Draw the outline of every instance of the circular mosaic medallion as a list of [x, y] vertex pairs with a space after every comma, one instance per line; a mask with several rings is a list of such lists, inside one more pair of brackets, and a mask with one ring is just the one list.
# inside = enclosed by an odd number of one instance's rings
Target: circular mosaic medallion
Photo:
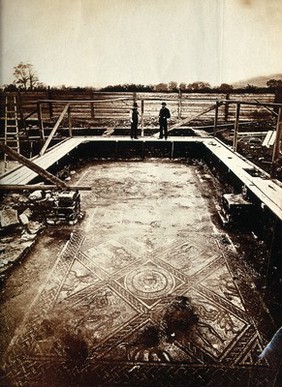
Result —
[[125, 278], [125, 285], [130, 292], [141, 298], [148, 299], [153, 299], [157, 297], [163, 296], [167, 294], [172, 291], [175, 286], [175, 281], [173, 276], [167, 271], [161, 268], [153, 266], [144, 266], [136, 269], [129, 273]]

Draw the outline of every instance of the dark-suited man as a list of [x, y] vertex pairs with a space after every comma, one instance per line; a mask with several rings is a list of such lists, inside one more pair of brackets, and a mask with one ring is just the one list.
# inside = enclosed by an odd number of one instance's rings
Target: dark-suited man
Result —
[[166, 103], [164, 102], [162, 102], [162, 108], [160, 109], [159, 116], [160, 134], [159, 138], [163, 139], [163, 135], [164, 136], [166, 140], [168, 135], [167, 126], [167, 121], [170, 117], [170, 112], [168, 108], [166, 107]]
[[135, 101], [131, 110], [131, 118], [130, 116], [131, 126], [130, 135], [131, 139], [135, 139], [139, 138], [137, 136], [138, 118], [139, 113], [137, 109], [138, 107], [138, 105]]

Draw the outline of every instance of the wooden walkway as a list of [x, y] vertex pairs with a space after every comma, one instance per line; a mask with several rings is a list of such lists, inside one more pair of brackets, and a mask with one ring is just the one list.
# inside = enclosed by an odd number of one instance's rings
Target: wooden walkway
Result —
[[[82, 137], [75, 137], [65, 140], [59, 144], [51, 148], [42, 156], [37, 156], [31, 160], [45, 170], [49, 168], [81, 144], [87, 142], [130, 142], [134, 143], [143, 142], [147, 142], [188, 143], [202, 143], [218, 158], [225, 164], [228, 169], [234, 173], [251, 192], [282, 221], [282, 184], [269, 178], [267, 174], [256, 176], [252, 176], [252, 171], [260, 171], [252, 163], [235, 153], [227, 146], [218, 140], [210, 137], [174, 137], [170, 136], [167, 141], [163, 140], [158, 140], [154, 137], [144, 137], [134, 141], [124, 136], [105, 137], [99, 136], [86, 136]], [[37, 173], [24, 166], [20, 166], [0, 176], [0, 185], [25, 185], [30, 183], [37, 177]]]
[[[46, 170], [83, 142], [83, 138], [70, 138], [57, 145], [53, 147], [47, 152], [42, 156], [37, 156], [32, 159], [33, 162], [41, 167]], [[14, 169], [7, 172], [0, 177], [0, 185], [13, 185], [11, 184], [20, 185], [25, 185], [29, 183], [38, 176], [38, 174], [25, 166], [20, 165]]]
[[[209, 140], [204, 142], [205, 146], [219, 159], [224, 163], [229, 170], [233, 172], [248, 189], [263, 203], [282, 221], [282, 184], [277, 181], [271, 179], [267, 173], [260, 173], [260, 169], [252, 163], [235, 153], [228, 147], [221, 143], [219, 140]], [[252, 176], [252, 172], [258, 172], [256, 176]]]
[[[42, 156], [37, 156], [32, 159], [33, 162], [46, 170], [66, 155], [81, 144], [87, 142], [147, 142], [166, 141], [164, 140], [158, 140], [153, 137], [147, 137], [134, 141], [124, 136], [107, 137], [97, 136], [83, 136], [79, 137], [74, 137], [67, 139], [51, 148]], [[10, 185], [14, 184], [19, 185], [24, 185], [30, 183], [34, 178], [38, 176], [37, 173], [24, 166], [21, 165], [16, 168], [11, 170], [0, 176], [0, 185]], [[177, 137], [170, 140], [176, 142], [195, 142], [197, 138], [193, 137]], [[197, 141], [204, 142], [198, 136]]]

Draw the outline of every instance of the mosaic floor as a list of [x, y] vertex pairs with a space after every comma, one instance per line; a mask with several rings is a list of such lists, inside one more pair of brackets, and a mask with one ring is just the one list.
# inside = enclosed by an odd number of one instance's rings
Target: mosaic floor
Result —
[[238, 267], [238, 256], [226, 234], [213, 220], [214, 209], [210, 189], [210, 177], [196, 167], [175, 162], [105, 162], [87, 168], [79, 179], [79, 185], [92, 185], [92, 192], [82, 192], [82, 206], [86, 215], [82, 222], [76, 226], [71, 238], [57, 258], [55, 266], [30, 307], [23, 324], [18, 329], [5, 356], [4, 372], [10, 386], [186, 386], [272, 386], [273, 373], [267, 365], [254, 365], [254, 359], [266, 343], [264, 337], [270, 323], [244, 267]]

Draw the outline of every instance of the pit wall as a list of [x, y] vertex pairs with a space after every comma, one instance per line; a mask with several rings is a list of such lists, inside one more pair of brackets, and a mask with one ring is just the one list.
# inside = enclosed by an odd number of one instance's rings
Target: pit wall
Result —
[[[74, 169], [82, 167], [85, 163], [93, 161], [111, 160], [132, 160], [141, 161], [148, 158], [173, 159], [194, 160], [199, 159], [203, 156], [204, 147], [202, 143], [193, 142], [183, 143], [179, 142], [174, 144], [169, 141], [161, 141], [159, 140], [147, 142], [139, 141], [134, 141], [128, 138], [128, 141], [100, 141], [90, 141], [81, 144], [63, 157], [49, 168], [48, 171], [60, 177], [63, 173], [64, 170]], [[39, 183], [43, 179], [39, 176], [29, 183], [34, 184]]]
[[[267, 304], [278, 321], [282, 321], [280, 312], [282, 307], [281, 297], [282, 291], [282, 222], [265, 206], [261, 202], [253, 193], [247, 190], [247, 199], [252, 203], [254, 207], [249, 218], [245, 219], [239, 228], [233, 230], [232, 227], [228, 231], [232, 234], [236, 234], [239, 239], [239, 243], [245, 241], [249, 246], [249, 255], [246, 259], [251, 262], [256, 271], [263, 273], [264, 282], [263, 286]], [[237, 194], [242, 193], [243, 184], [239, 178], [227, 168], [227, 166], [208, 149], [204, 148], [202, 157], [205, 164], [210, 170], [220, 184], [221, 193], [233, 193]], [[220, 202], [220, 196], [216, 199]], [[246, 229], [246, 234], [243, 233]]]
[[[258, 238], [262, 239], [270, 246], [272, 242], [273, 233], [272, 230], [275, 225], [281, 223], [277, 217], [265, 206], [262, 203], [251, 191], [247, 190], [246, 194], [248, 200], [252, 203], [255, 208], [255, 210], [252, 215], [248, 220], [249, 226]], [[204, 147], [202, 158], [205, 164], [220, 183], [222, 188], [222, 193], [228, 193], [241, 194], [245, 188], [243, 183], [238, 176], [234, 173], [215, 155], [214, 155], [210, 149]]]
[[157, 139], [154, 141], [133, 141], [129, 139], [126, 141], [104, 141], [94, 142], [82, 144], [80, 149], [82, 154], [91, 159], [101, 159], [122, 160], [133, 159], [140, 160], [148, 158], [167, 158], [171, 159], [176, 158], [187, 159], [200, 158], [203, 152], [203, 144], [194, 142], [184, 143], [173, 143], [169, 141], [161, 141]]

